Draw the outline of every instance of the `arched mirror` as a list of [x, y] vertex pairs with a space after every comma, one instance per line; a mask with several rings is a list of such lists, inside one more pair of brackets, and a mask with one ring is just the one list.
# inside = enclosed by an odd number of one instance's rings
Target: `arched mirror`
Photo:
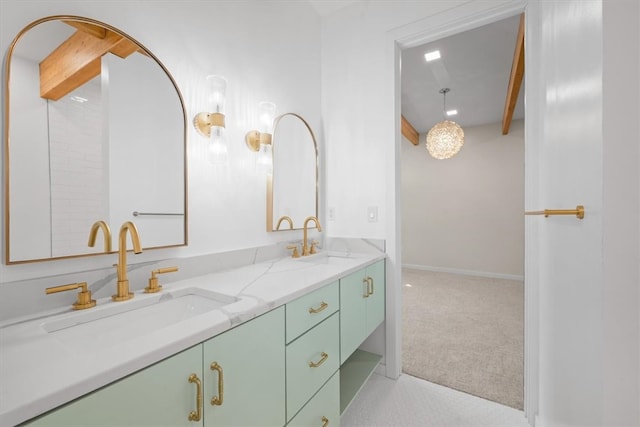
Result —
[[[318, 216], [318, 158], [317, 144], [314, 133], [309, 125], [300, 115], [293, 113], [285, 113], [275, 119], [272, 140], [273, 172], [268, 187], [267, 220], [267, 231], [278, 231], [303, 228], [304, 219], [309, 216]], [[314, 226], [313, 222], [308, 226]]]
[[154, 55], [142, 45], [114, 27], [91, 19], [73, 16], [54, 16], [34, 21], [16, 36], [8, 52], [5, 71], [5, 171], [8, 178], [5, 182], [6, 230], [5, 259], [7, 264], [56, 259], [105, 253], [107, 247], [100, 233], [93, 248], [88, 246], [89, 233], [93, 223], [104, 221], [114, 232], [112, 247], [117, 249], [117, 232], [124, 221], [133, 221], [138, 229], [143, 249], [187, 245], [186, 178], [186, 116], [183, 100], [172, 77]]

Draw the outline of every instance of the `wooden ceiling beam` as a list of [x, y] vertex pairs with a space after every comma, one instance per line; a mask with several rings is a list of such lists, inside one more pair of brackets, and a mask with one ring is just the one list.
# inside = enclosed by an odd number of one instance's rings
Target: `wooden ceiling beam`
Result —
[[98, 38], [103, 39], [105, 38], [108, 30], [104, 27], [86, 22], [73, 21], [69, 20], [64, 20], [63, 22], [72, 27], [76, 29], [91, 35]]
[[[112, 31], [98, 25], [85, 22], [83, 22], [64, 20], [66, 24], [95, 37], [102, 39], [106, 37], [108, 33], [112, 33]], [[133, 42], [125, 37], [121, 37], [120, 42], [116, 43], [110, 50], [111, 53], [121, 58], [125, 58], [141, 49]]]
[[126, 38], [122, 38], [120, 42], [119, 42], [110, 49], [111, 53], [123, 59], [134, 53], [139, 51], [141, 49], [135, 43], [130, 40]]
[[417, 131], [405, 117], [401, 115], [401, 127], [402, 135], [407, 139], [414, 145], [419, 145], [419, 135]]
[[524, 55], [525, 48], [524, 47], [524, 14], [521, 14], [519, 28], [517, 36], [509, 83], [508, 86], [502, 124], [502, 135], [508, 134], [513, 115], [517, 102], [525, 70], [524, 63], [525, 58]]
[[140, 51], [139, 46], [132, 41], [110, 30], [94, 24], [72, 21], [64, 21], [69, 25], [75, 28], [75, 32], [44, 59], [40, 64], [40, 95], [45, 99], [58, 100], [97, 76], [101, 73], [101, 59], [104, 54], [110, 52], [121, 58], [125, 58], [134, 53]]
[[103, 39], [97, 38], [79, 29], [59, 46], [40, 63], [40, 96], [47, 99], [57, 100], [99, 75], [101, 71], [101, 57], [115, 45], [121, 41], [122, 37], [115, 33], [108, 31]]

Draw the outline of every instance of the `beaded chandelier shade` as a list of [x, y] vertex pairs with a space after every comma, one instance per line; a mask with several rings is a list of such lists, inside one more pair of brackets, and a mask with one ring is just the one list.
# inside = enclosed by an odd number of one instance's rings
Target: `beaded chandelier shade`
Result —
[[[430, 155], [437, 159], [446, 159], [450, 158], [459, 152], [464, 143], [464, 133], [461, 127], [455, 122], [448, 120], [443, 120], [432, 127], [427, 134], [426, 139], [426, 147]], [[450, 91], [449, 87], [440, 90], [444, 97], [444, 109], [446, 112], [446, 93]]]

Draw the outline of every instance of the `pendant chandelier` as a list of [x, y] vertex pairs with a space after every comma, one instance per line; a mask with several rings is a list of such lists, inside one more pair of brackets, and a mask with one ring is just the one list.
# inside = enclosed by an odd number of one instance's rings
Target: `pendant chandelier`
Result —
[[[462, 129], [457, 123], [445, 119], [432, 127], [427, 134], [426, 139], [426, 147], [430, 155], [437, 159], [447, 159], [452, 157], [460, 151], [464, 142], [464, 133]], [[448, 88], [444, 88], [439, 91], [444, 97], [444, 114], [446, 118], [446, 94], [451, 90]]]

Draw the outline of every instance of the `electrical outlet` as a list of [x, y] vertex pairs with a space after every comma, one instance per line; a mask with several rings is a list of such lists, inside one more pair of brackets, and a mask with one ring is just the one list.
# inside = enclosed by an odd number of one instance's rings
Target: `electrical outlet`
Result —
[[329, 207], [328, 212], [328, 220], [331, 221], [335, 221], [335, 207]]
[[378, 208], [377, 206], [367, 207], [367, 217], [369, 222], [377, 222], [378, 218]]

